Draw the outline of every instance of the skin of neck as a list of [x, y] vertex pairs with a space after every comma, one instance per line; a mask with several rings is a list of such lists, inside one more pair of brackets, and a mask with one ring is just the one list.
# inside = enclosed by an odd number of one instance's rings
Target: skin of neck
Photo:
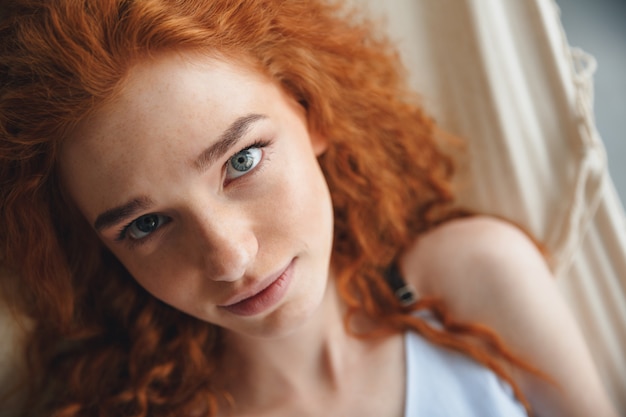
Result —
[[[330, 279], [321, 303], [310, 318], [284, 337], [264, 339], [228, 332], [225, 336], [226, 356], [223, 362], [225, 370], [228, 389], [235, 399], [236, 403], [265, 403], [268, 407], [271, 403], [283, 401], [287, 398], [299, 398], [298, 402], [316, 392], [323, 397], [340, 392], [344, 386], [351, 366], [357, 362], [360, 354], [368, 347], [360, 340], [349, 335], [344, 325], [343, 319], [346, 309], [338, 294], [334, 281]], [[256, 381], [247, 385], [246, 381]]]

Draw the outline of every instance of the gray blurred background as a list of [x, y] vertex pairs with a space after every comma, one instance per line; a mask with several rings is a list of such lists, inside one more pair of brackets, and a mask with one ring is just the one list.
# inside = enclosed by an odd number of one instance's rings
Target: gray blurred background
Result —
[[595, 93], [594, 107], [598, 129], [607, 149], [609, 170], [622, 202], [626, 204], [626, 0], [556, 0], [561, 10], [562, 21], [570, 45], [579, 47], [594, 56], [598, 63], [598, 69], [594, 77]]

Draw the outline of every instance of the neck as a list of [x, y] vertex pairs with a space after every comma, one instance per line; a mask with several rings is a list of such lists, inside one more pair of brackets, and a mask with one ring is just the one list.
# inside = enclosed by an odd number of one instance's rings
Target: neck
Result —
[[[275, 416], [280, 415], [340, 415], [345, 416], [402, 415], [404, 399], [404, 374], [405, 370], [403, 337], [402, 333], [388, 334], [384, 337], [363, 339], [352, 337], [344, 327], [345, 306], [341, 301], [332, 279], [321, 304], [314, 314], [297, 329], [287, 336], [270, 339], [263, 339], [231, 333], [227, 334], [224, 339], [227, 355], [220, 363], [225, 371], [221, 373], [226, 390], [232, 397], [235, 408], [233, 415]], [[351, 324], [358, 331], [372, 330], [372, 323], [365, 319]], [[364, 404], [362, 398], [368, 398]]]
[[[264, 403], [269, 406], [286, 398], [297, 398], [301, 401], [312, 394], [325, 395], [340, 392], [351, 364], [356, 361], [365, 344], [348, 334], [342, 321], [345, 311], [332, 279], [327, 288], [322, 302], [315, 314], [297, 329], [285, 337], [268, 339], [255, 338], [239, 334], [229, 333], [225, 340], [229, 354], [225, 361], [225, 367], [235, 370], [228, 388], [238, 404], [243, 401], [257, 404]], [[247, 380], [254, 383], [246, 384]]]

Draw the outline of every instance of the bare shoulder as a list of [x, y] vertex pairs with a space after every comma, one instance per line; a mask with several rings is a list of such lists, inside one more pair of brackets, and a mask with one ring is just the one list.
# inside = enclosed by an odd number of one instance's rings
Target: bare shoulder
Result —
[[573, 317], [561, 295], [555, 280], [539, 248], [527, 234], [515, 225], [493, 218], [478, 216], [449, 222], [420, 237], [407, 251], [401, 261], [401, 268], [407, 278], [417, 289], [419, 294], [437, 296], [445, 302], [449, 309], [459, 320], [483, 323], [495, 330], [510, 349], [552, 377], [558, 385], [559, 389], [532, 375], [521, 372], [514, 376], [540, 415], [569, 416], [589, 415], [616, 416], [602, 386], [589, 351]]
[[[505, 295], [509, 293], [516, 293], [522, 287], [542, 284], [546, 277], [551, 275], [545, 260], [535, 243], [520, 228], [499, 219], [483, 216], [455, 220], [444, 224], [420, 237], [404, 256], [403, 263], [408, 278], [424, 293], [442, 296], [455, 304], [454, 308], [471, 308], [468, 290], [474, 292], [486, 291], [485, 296]], [[520, 276], [527, 277], [519, 280]]]

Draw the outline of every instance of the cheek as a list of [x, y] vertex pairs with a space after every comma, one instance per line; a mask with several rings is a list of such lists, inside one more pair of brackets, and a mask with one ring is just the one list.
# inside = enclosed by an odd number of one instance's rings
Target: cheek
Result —
[[[169, 304], [176, 304], [176, 300], [182, 295], [178, 294], [179, 289], [185, 288], [184, 280], [185, 274], [183, 272], [184, 263], [175, 263], [171, 262], [171, 254], [159, 256], [158, 259], [144, 259], [140, 262], [136, 262], [132, 259], [128, 259], [121, 261], [126, 265], [129, 272], [142, 287], [157, 298]], [[176, 276], [176, 280], [166, 278]]]
[[179, 307], [188, 296], [189, 292], [193, 292], [193, 283], [188, 280], [192, 276], [188, 268], [190, 262], [182, 262], [178, 253], [172, 253], [169, 246], [165, 252], [160, 252], [153, 256], [144, 257], [126, 254], [117, 257], [137, 282], [141, 286], [152, 295], [162, 301], [175, 307]]
[[314, 158], [311, 162], [295, 170], [289, 181], [289, 195], [284, 198], [285, 203], [280, 213], [292, 222], [293, 226], [304, 239], [313, 236], [323, 238], [332, 233], [333, 216], [330, 195], [325, 179]]

